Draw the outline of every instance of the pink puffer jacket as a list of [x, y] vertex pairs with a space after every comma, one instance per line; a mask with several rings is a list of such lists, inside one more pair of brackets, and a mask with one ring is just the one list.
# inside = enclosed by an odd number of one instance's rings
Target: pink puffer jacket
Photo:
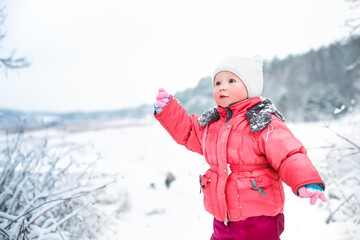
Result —
[[210, 168], [200, 179], [203, 188], [205, 209], [220, 221], [235, 221], [244, 220], [249, 217], [265, 215], [274, 216], [283, 212], [285, 199], [282, 181], [291, 187], [295, 195], [298, 188], [307, 184], [316, 183], [325, 189], [325, 185], [315, 168], [306, 154], [306, 150], [300, 141], [295, 138], [282, 120], [271, 114], [271, 124], [259, 131], [254, 132], [250, 130], [249, 122], [245, 115], [250, 108], [261, 102], [260, 97], [251, 98], [230, 106], [230, 112], [218, 106], [219, 120], [209, 123], [208, 127], [202, 126], [197, 121], [199, 116], [189, 116], [177, 100], [172, 97], [163, 111], [155, 116], [160, 123], [169, 133], [177, 143], [185, 146], [190, 150], [203, 155], [203, 151]]

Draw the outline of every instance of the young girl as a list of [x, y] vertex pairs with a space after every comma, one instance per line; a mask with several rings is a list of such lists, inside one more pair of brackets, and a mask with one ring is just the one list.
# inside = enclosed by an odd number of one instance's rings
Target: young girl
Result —
[[251, 58], [231, 57], [221, 62], [217, 67], [213, 75], [213, 96], [218, 107], [206, 111], [200, 117], [195, 115], [189, 116], [184, 109], [173, 96], [160, 89], [156, 98], [155, 109], [155, 117], [177, 143], [183, 145], [188, 149], [203, 155], [210, 167], [200, 180], [203, 193], [205, 210], [214, 215], [213, 233], [211, 240], [223, 240], [227, 239], [242, 240], [278, 240], [284, 229], [284, 193], [282, 181], [291, 187], [294, 194], [302, 198], [310, 198], [310, 202], [313, 206], [318, 199], [328, 201], [324, 195], [325, 185], [315, 168], [306, 154], [306, 150], [300, 141], [296, 139], [284, 123], [284, 118], [277, 110], [269, 99], [260, 98], [263, 86], [262, 58], [256, 57]]

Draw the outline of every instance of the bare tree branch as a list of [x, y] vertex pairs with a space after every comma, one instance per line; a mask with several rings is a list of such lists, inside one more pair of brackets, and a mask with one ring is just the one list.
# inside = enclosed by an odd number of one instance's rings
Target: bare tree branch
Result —
[[2, 66], [9, 69], [18, 69], [31, 66], [30, 65], [30, 63], [24, 58], [14, 58], [13, 53], [10, 57], [6, 58], [0, 58], [0, 67]]
[[[0, 56], [0, 70], [1, 68], [8, 69], [18, 69], [28, 67], [30, 66], [30, 62], [28, 61], [23, 57], [15, 57], [15, 51], [14, 51], [9, 55], [11, 56]], [[6, 33], [4, 29], [4, 23], [6, 18], [5, 7], [1, 7], [3, 8], [0, 8], [0, 42], [6, 37]]]
[[[346, 20], [345, 22], [345, 26], [350, 28], [350, 35], [353, 36], [360, 34], [360, 32], [358, 31], [360, 28], [360, 19], [358, 16], [358, 14], [354, 14], [358, 17], [352, 17]], [[359, 9], [360, 7], [360, 0], [345, 0], [350, 3], [350, 4], [349, 8], [353, 11], [355, 11]]]

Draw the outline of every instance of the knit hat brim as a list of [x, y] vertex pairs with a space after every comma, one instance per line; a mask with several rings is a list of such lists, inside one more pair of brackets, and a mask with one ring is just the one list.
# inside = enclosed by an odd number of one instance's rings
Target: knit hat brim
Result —
[[213, 78], [212, 79], [214, 84], [215, 77], [219, 72], [224, 71], [228, 71], [233, 73], [239, 77], [245, 85], [248, 91], [248, 98], [259, 96], [261, 96], [262, 91], [263, 87], [263, 62], [262, 58], [258, 56], [255, 56], [250, 58], [240, 57], [230, 57], [223, 60], [216, 68], [213, 74]]

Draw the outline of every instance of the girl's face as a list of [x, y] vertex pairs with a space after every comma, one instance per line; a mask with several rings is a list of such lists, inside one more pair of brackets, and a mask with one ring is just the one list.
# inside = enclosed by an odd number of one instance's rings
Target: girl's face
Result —
[[231, 104], [241, 101], [248, 98], [248, 92], [246, 87], [239, 77], [233, 73], [228, 71], [222, 71], [217, 73], [214, 80], [214, 89], [213, 94], [215, 101], [217, 105], [223, 107], [227, 107]]

